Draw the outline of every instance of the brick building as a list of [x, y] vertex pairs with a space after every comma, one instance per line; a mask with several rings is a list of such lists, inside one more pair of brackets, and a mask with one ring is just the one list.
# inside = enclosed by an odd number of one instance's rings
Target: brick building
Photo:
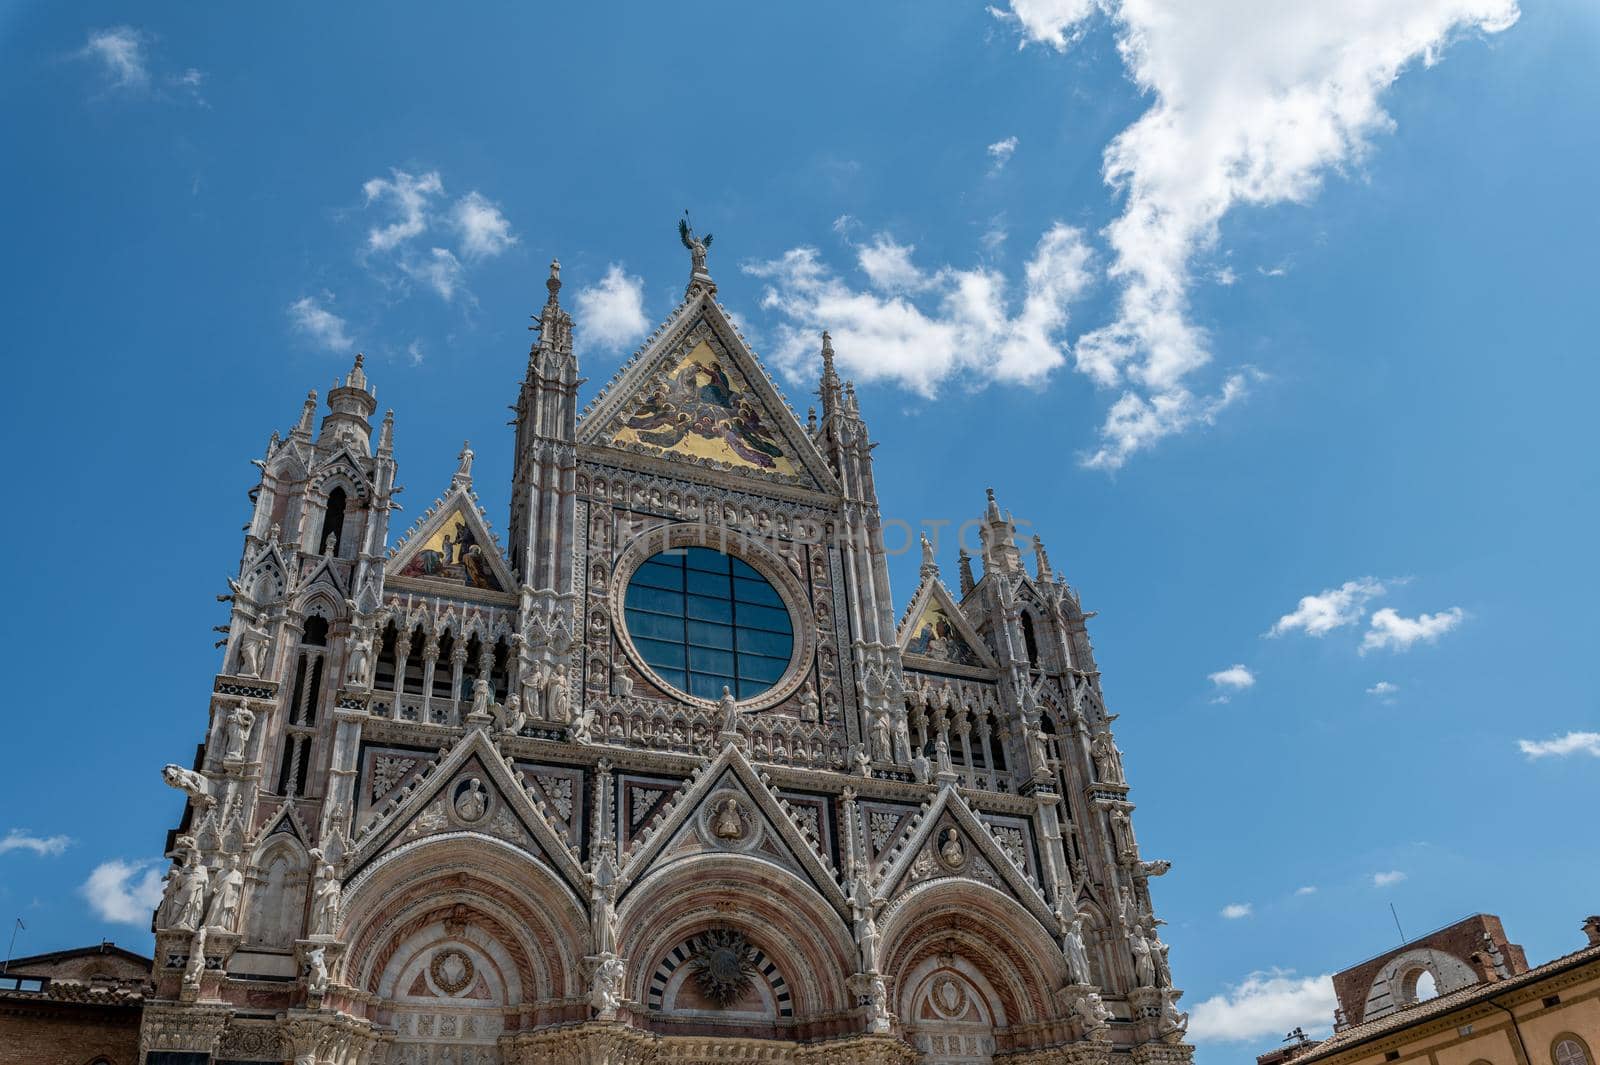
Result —
[[1258, 1065], [1460, 1065], [1596, 1065], [1600, 1042], [1600, 916], [1589, 916], [1583, 927], [1588, 942], [1582, 949], [1530, 968], [1521, 948], [1508, 940], [1498, 917], [1479, 913], [1336, 974], [1333, 981], [1339, 1004], [1334, 1034], [1320, 1043], [1303, 1042], [1257, 1057]]
[[139, 1033], [144, 990], [151, 974], [151, 959], [105, 941], [101, 945], [13, 959], [0, 976], [0, 1061], [46, 1065], [135, 1065], [139, 1060]]

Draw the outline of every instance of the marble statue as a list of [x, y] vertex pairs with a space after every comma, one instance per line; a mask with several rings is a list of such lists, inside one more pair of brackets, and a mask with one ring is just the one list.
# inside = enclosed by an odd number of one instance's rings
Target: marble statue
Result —
[[238, 762], [244, 759], [246, 746], [255, 721], [255, 715], [242, 700], [226, 716], [226, 740], [224, 761]]
[[509, 735], [515, 736], [521, 733], [526, 724], [528, 714], [523, 710], [520, 697], [514, 693], [510, 693], [501, 709], [500, 722], [502, 731]]
[[252, 622], [243, 623], [240, 633], [240, 675], [250, 678], [260, 678], [265, 668], [266, 656], [270, 641], [270, 636], [267, 630]]
[[743, 837], [745, 830], [738, 801], [730, 797], [721, 805], [713, 826], [715, 835], [720, 839], [737, 840]]
[[1083, 933], [1084, 915], [1081, 911], [1074, 910], [1070, 918], [1060, 914], [1063, 955], [1068, 967], [1071, 983], [1084, 985], [1092, 983], [1088, 956]]
[[193, 992], [199, 989], [202, 975], [205, 967], [205, 949], [207, 934], [205, 926], [201, 925], [193, 933], [182, 978], [182, 986], [187, 990]]
[[619, 655], [612, 661], [612, 670], [611, 695], [621, 698], [631, 695], [634, 681], [627, 671], [627, 660]]
[[326, 959], [326, 946], [319, 945], [313, 947], [307, 952], [305, 966], [307, 991], [313, 996], [320, 996], [326, 993], [330, 980], [330, 976]]
[[1096, 1031], [1106, 1028], [1110, 1015], [1101, 995], [1097, 991], [1089, 990], [1074, 998], [1074, 1010], [1080, 1022], [1086, 1031]]
[[325, 859], [321, 849], [313, 849], [310, 853], [315, 865], [315, 870], [310, 927], [312, 935], [331, 936], [335, 934], [342, 892], [341, 886], [336, 876], [333, 865]]
[[1091, 744], [1091, 756], [1095, 766], [1098, 780], [1105, 783], [1124, 784], [1121, 756], [1107, 729], [1100, 727], [1094, 734]]
[[472, 697], [470, 715], [474, 717], [491, 717], [492, 694], [488, 680], [481, 677], [474, 681], [472, 689]]
[[479, 777], [471, 777], [465, 790], [456, 798], [454, 806], [456, 814], [465, 822], [475, 822], [483, 817], [487, 809], [488, 795]]
[[1135, 925], [1129, 935], [1128, 940], [1134, 961], [1136, 984], [1141, 987], [1156, 987], [1156, 972], [1151, 945], [1141, 925]]
[[206, 927], [225, 932], [235, 932], [244, 890], [244, 876], [239, 867], [239, 855], [230, 855], [224, 869], [218, 873], [215, 879], [210, 903], [204, 923]]
[[170, 928], [191, 932], [203, 924], [205, 909], [205, 897], [209, 882], [209, 874], [191, 837], [184, 837], [178, 844], [183, 851], [183, 864], [178, 876], [178, 886], [175, 893], [169, 923]]
[[728, 686], [724, 686], [719, 703], [719, 712], [721, 724], [721, 731], [725, 733], [733, 733], [737, 731], [739, 712], [736, 702]]
[[799, 695], [799, 708], [800, 718], [802, 722], [812, 723], [820, 721], [820, 703], [815, 689], [812, 682], [808, 680], [803, 687]]
[[553, 670], [549, 678], [546, 691], [546, 709], [547, 719], [556, 723], [563, 723], [569, 720], [569, 694], [564, 670], [558, 668]]
[[595, 969], [589, 1003], [602, 1019], [610, 1019], [622, 1003], [622, 985], [624, 973], [623, 963], [614, 955], [601, 956]]
[[162, 776], [165, 783], [188, 794], [197, 810], [203, 811], [208, 810], [215, 804], [215, 799], [210, 790], [210, 784], [206, 777], [197, 772], [170, 763], [163, 767]]
[[952, 868], [956, 868], [962, 865], [965, 859], [965, 852], [957, 830], [952, 827], [944, 831], [939, 849], [939, 855], [946, 865]]

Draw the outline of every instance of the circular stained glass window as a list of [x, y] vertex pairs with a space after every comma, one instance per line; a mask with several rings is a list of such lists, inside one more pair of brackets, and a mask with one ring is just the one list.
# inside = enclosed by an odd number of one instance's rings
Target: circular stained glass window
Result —
[[709, 700], [719, 699], [725, 686], [740, 700], [751, 699], [775, 685], [787, 668], [794, 644], [793, 623], [780, 595], [760, 573], [741, 560], [709, 548], [691, 547], [663, 551], [647, 559], [633, 574], [626, 591], [625, 617], [629, 635], [642, 658], [663, 681], [693, 696]]

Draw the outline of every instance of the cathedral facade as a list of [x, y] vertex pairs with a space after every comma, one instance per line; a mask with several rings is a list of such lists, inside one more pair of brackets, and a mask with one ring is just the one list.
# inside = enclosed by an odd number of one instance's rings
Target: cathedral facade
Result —
[[948, 587], [925, 540], [920, 583], [901, 611], [891, 597], [869, 430], [822, 334], [817, 408], [804, 421], [793, 413], [718, 301], [701, 241], [684, 232], [693, 263], [685, 299], [585, 409], [556, 263], [516, 404], [511, 512], [502, 537], [478, 505], [467, 447], [449, 487], [406, 528], [398, 526], [394, 412], [381, 418], [360, 360], [319, 405], [313, 392], [288, 436], [273, 435], [260, 467], [203, 744], [193, 764], [162, 771], [188, 802], [167, 846], [173, 865], [155, 921], [157, 959], [140, 1035], [147, 1065], [292, 1061], [299, 1065], [531, 1065], [538, 1063], [1179, 1063], [1192, 1057], [1148, 888], [1167, 866], [1140, 854], [1126, 782], [1079, 601], [1034, 538], [1030, 567], [992, 491], [976, 527], [981, 545]]

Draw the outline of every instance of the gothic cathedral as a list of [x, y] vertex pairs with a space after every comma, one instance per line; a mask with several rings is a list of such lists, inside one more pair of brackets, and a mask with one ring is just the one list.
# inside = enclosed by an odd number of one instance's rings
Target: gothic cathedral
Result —
[[851, 383], [841, 381], [823, 333], [817, 411], [800, 421], [717, 301], [702, 241], [684, 231], [693, 262], [685, 299], [585, 409], [556, 263], [515, 407], [514, 476], [504, 540], [478, 505], [467, 447], [447, 488], [406, 530], [389, 528], [397, 503], [394, 412], [380, 420], [361, 360], [330, 393], [319, 425], [316, 393], [262, 457], [205, 738], [192, 769], [169, 764], [163, 775], [188, 801], [166, 850], [173, 863], [155, 920], [157, 962], [140, 1038], [146, 1065], [292, 1061], [297, 1065], [641, 1065], [645, 1063], [1184, 1063], [1192, 1057], [1148, 887], [1168, 863], [1144, 859], [1079, 600], [1033, 539], [1031, 572], [992, 490], [979, 520], [980, 558], [961, 552], [953, 590], [924, 540], [920, 582], [898, 620], [889, 585], [871, 441]]

